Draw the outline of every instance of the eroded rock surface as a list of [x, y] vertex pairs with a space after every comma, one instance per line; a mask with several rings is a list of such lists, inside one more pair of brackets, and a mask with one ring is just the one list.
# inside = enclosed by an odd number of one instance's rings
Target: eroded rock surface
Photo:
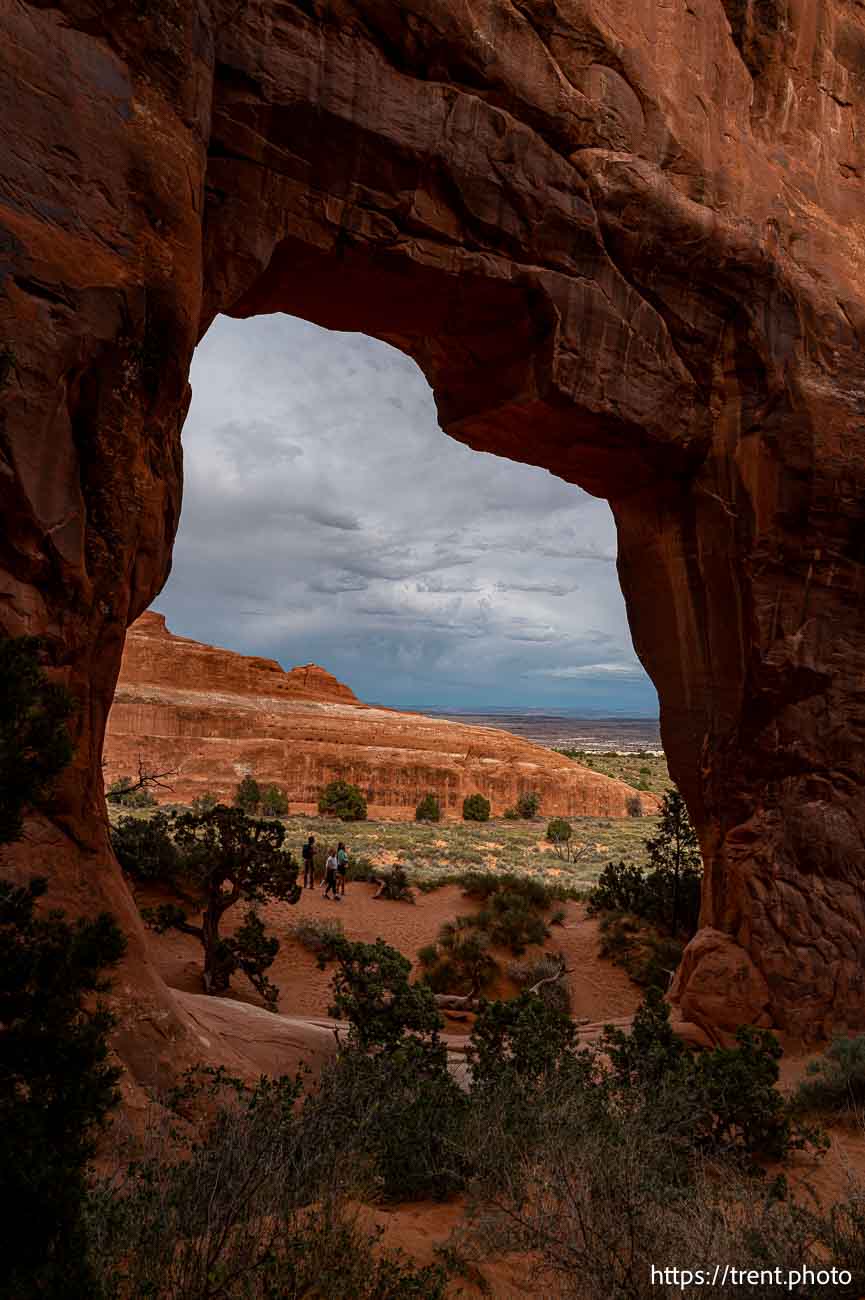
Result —
[[359, 786], [368, 798], [370, 817], [413, 820], [416, 806], [427, 791], [437, 793], [444, 816], [461, 817], [464, 796], [480, 792], [490, 800], [494, 816], [501, 815], [522, 793], [537, 792], [544, 816], [629, 816], [629, 801], [636, 799], [645, 815], [657, 811], [658, 798], [592, 771], [551, 751], [502, 731], [366, 706], [324, 669], [312, 664], [285, 672], [278, 663], [209, 646], [170, 634], [161, 615], [146, 613], [129, 629], [105, 743], [106, 781], [138, 773], [139, 759], [149, 771], [173, 771], [162, 799], [188, 801], [208, 790], [229, 803], [242, 776], [250, 773], [263, 785], [274, 783], [286, 791], [293, 812], [316, 812], [319, 794], [328, 782], [341, 777]]
[[[192, 347], [215, 315], [283, 311], [383, 338], [415, 356], [433, 385], [443, 428], [468, 444], [542, 466], [611, 500], [620, 532], [620, 570], [636, 647], [660, 691], [665, 749], [699, 827], [709, 871], [703, 922], [747, 954], [765, 983], [769, 1019], [808, 1035], [865, 1023], [865, 805], [862, 786], [865, 532], [864, 223], [865, 10], [853, 0], [270, 0], [157, 0], [107, 7], [90, 0], [0, 3], [0, 510], [0, 619], [6, 632], [44, 631], [57, 672], [79, 696], [78, 757], [62, 788], [55, 824], [69, 837], [93, 906], [118, 886], [105, 847], [99, 753], [127, 626], [147, 607], [167, 576], [180, 502], [180, 441]], [[693, 948], [679, 988], [700, 987], [703, 946]]]

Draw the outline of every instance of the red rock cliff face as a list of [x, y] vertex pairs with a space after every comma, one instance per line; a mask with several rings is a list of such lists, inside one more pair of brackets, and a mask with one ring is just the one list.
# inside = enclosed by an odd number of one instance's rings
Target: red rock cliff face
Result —
[[129, 630], [125, 642], [115, 700], [121, 691], [128, 697], [139, 688], [222, 693], [348, 704], [360, 709], [365, 708], [352, 691], [324, 669], [313, 664], [296, 667], [286, 672], [277, 661], [242, 655], [177, 636], [168, 630], [163, 615], [149, 611], [141, 616]]
[[428, 790], [437, 793], [445, 816], [460, 817], [464, 796], [478, 791], [490, 799], [494, 816], [502, 814], [523, 792], [538, 792], [545, 815], [627, 817], [629, 800], [639, 798], [644, 813], [655, 812], [659, 800], [505, 732], [365, 706], [327, 671], [312, 664], [286, 672], [274, 661], [247, 657], [170, 634], [161, 615], [144, 614], [128, 632], [105, 742], [106, 781], [137, 772], [139, 757], [152, 770], [177, 770], [163, 799], [188, 801], [207, 790], [230, 802], [240, 778], [249, 772], [262, 784], [276, 783], [285, 790], [294, 812], [315, 812], [320, 791], [331, 779], [345, 778], [364, 790], [372, 817], [412, 819], [418, 802]]
[[126, 629], [166, 580], [180, 501], [180, 442], [191, 350], [216, 313], [294, 312], [327, 326], [368, 331], [413, 354], [433, 384], [443, 428], [468, 444], [542, 466], [611, 500], [619, 527], [621, 576], [636, 646], [660, 692], [665, 749], [697, 822], [709, 868], [702, 939], [689, 952], [676, 991], [686, 1012], [709, 1022], [717, 1013], [706, 986], [751, 989], [739, 1012], [811, 1034], [865, 1023], [865, 803], [862, 786], [865, 546], [865, 282], [863, 224], [865, 13], [853, 0], [367, 0], [166, 0], [107, 8], [90, 0], [27, 0], [0, 8], [0, 466], [2, 627], [45, 632], [56, 669], [79, 696], [78, 751], [54, 820], [76, 865], [56, 879], [80, 907], [119, 894], [105, 846], [99, 754]]

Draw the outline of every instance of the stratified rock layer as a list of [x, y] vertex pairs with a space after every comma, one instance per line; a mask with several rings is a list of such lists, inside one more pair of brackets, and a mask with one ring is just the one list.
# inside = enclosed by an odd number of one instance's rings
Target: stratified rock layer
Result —
[[464, 796], [478, 792], [490, 799], [493, 815], [500, 815], [524, 793], [538, 793], [544, 815], [625, 817], [635, 798], [643, 813], [655, 812], [659, 800], [506, 732], [366, 706], [328, 672], [312, 664], [286, 672], [275, 661], [248, 657], [172, 635], [160, 614], [146, 613], [129, 630], [105, 742], [106, 781], [138, 773], [140, 761], [148, 771], [171, 771], [170, 790], [156, 791], [164, 801], [187, 801], [207, 791], [230, 802], [240, 779], [250, 773], [263, 785], [275, 783], [286, 792], [293, 812], [315, 812], [319, 794], [328, 782], [341, 777], [359, 786], [367, 797], [371, 817], [410, 819], [425, 792], [437, 793], [445, 816], [460, 817]]
[[[383, 338], [415, 357], [433, 385], [443, 428], [469, 445], [542, 466], [611, 500], [620, 533], [620, 571], [636, 647], [660, 692], [665, 750], [697, 823], [709, 871], [702, 919], [714, 935], [692, 948], [675, 992], [685, 1010], [704, 990], [703, 966], [753, 992], [742, 1013], [812, 1035], [865, 1022], [865, 695], [865, 132], [865, 10], [853, 0], [173, 0], [107, 7], [92, 0], [9, 0], [0, 7], [0, 510], [0, 619], [5, 632], [44, 632], [54, 667], [80, 698], [76, 757], [53, 816], [78, 867], [57, 872], [56, 891], [95, 907], [120, 889], [105, 847], [100, 750], [126, 628], [149, 605], [168, 573], [181, 496], [180, 440], [192, 348], [215, 315], [283, 311]], [[128, 967], [131, 988], [145, 979], [135, 943]]]

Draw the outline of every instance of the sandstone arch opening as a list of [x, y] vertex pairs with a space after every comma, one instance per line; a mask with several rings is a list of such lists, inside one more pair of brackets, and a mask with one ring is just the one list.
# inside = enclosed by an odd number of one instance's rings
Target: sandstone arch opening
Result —
[[191, 372], [193, 399], [184, 429], [184, 504], [170, 579], [154, 605], [175, 632], [237, 651], [277, 658], [286, 665], [315, 661], [349, 684], [361, 699], [394, 707], [468, 710], [529, 708], [624, 717], [657, 717], [656, 695], [633, 651], [615, 568], [615, 528], [608, 505], [538, 469], [469, 450], [440, 432], [431, 389], [413, 360], [373, 338], [329, 331], [279, 314], [248, 322], [219, 318], [198, 348]]
[[79, 910], [102, 898], [128, 911], [107, 847], [98, 756], [127, 626], [151, 603], [166, 578], [181, 496], [180, 438], [192, 349], [214, 318], [285, 311], [329, 327], [371, 333], [415, 357], [434, 388], [444, 429], [468, 445], [541, 466], [610, 500], [618, 524], [620, 572], [635, 644], [660, 694], [665, 751], [698, 825], [709, 870], [703, 922], [676, 989], [684, 1010], [711, 1026], [760, 1019], [810, 1035], [865, 1024], [865, 797], [862, 767], [865, 561], [860, 397], [865, 382], [861, 106], [857, 23], [836, 3], [791, 12], [776, 29], [744, 32], [729, 3], [664, 8], [573, 2], [552, 22], [542, 6], [358, 0], [351, 5], [176, 6], [171, 16], [93, 18], [87, 5], [19, 5], [0, 18], [14, 60], [4, 90], [8, 126], [28, 142], [5, 157], [0, 302], [3, 631], [44, 631], [57, 669], [80, 700], [76, 759], [59, 792], [56, 814], [32, 832], [56, 849], [58, 901]]

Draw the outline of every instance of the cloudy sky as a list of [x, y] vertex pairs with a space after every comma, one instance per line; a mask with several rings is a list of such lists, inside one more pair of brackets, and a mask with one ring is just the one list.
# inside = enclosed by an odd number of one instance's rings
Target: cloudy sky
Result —
[[615, 532], [608, 506], [545, 472], [467, 449], [438, 428], [432, 392], [414, 362], [389, 346], [361, 335], [333, 333], [280, 314], [242, 322], [218, 318], [196, 353], [192, 374], [193, 401], [184, 432], [186, 488], [172, 576], [155, 604], [175, 632], [236, 650], [275, 657], [286, 667], [311, 661], [324, 665], [368, 701], [415, 707], [568, 709], [589, 714], [657, 715], [656, 693], [633, 653], [615, 567]]

